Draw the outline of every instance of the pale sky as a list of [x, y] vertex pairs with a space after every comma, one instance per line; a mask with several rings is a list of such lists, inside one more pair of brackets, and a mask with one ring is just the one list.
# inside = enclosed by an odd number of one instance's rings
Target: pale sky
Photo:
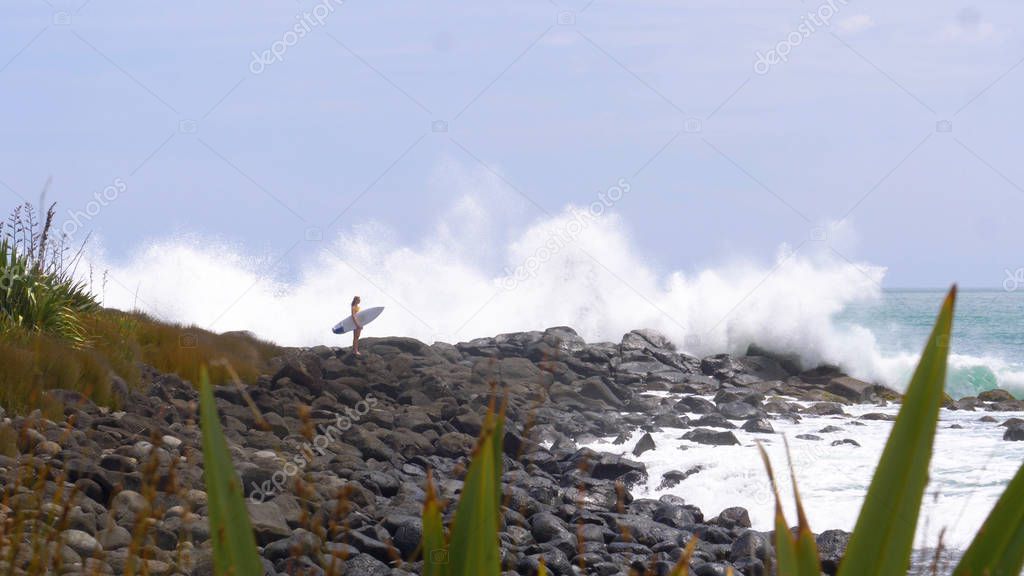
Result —
[[586, 206], [624, 180], [630, 189], [613, 205], [644, 261], [656, 270], [697, 270], [734, 256], [769, 262], [780, 245], [832, 242], [840, 257], [887, 267], [886, 286], [1000, 286], [1008, 269], [1024, 268], [1020, 219], [1024, 213], [1023, 113], [1024, 6], [1019, 2], [757, 2], [570, 0], [523, 2], [263, 2], [3, 0], [0, 4], [0, 207], [36, 199], [48, 177], [54, 180], [47, 199], [60, 201], [61, 223], [79, 237], [91, 230], [113, 258], [125, 257], [147, 242], [180, 234], [212, 235], [249, 251], [302, 259], [304, 238], [345, 234], [368, 222], [379, 223], [410, 244], [436, 231], [439, 218], [455, 229], [476, 225], [479, 211], [491, 214], [478, 255], [484, 262], [524, 228], [570, 204]]

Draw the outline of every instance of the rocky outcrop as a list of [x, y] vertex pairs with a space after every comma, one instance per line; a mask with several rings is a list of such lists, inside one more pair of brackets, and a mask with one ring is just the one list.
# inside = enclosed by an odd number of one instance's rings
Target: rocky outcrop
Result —
[[[684, 429], [684, 445], [710, 444], [726, 452], [746, 434], [771, 434], [773, 419], [799, 420], [802, 415], [843, 415], [843, 405], [896, 399], [896, 392], [847, 377], [831, 366], [804, 372], [795, 360], [758, 350], [747, 356], [715, 355], [701, 360], [678, 351], [666, 337], [647, 329], [630, 332], [617, 343], [586, 343], [569, 327], [509, 334], [454, 344], [427, 344], [408, 338], [364, 338], [362, 359], [326, 346], [292, 350], [272, 363], [273, 371], [253, 381], [214, 388], [217, 407], [268, 574], [362, 574], [395, 576], [420, 573], [424, 559], [415, 557], [422, 532], [420, 517], [427, 475], [432, 476], [450, 519], [462, 488], [462, 477], [492, 397], [508, 398], [502, 485], [505, 505], [500, 537], [505, 573], [532, 574], [543, 557], [551, 574], [576, 574], [571, 566], [585, 565], [587, 574], [618, 574], [630, 566], [664, 566], [693, 535], [700, 538], [693, 566], [696, 574], [763, 574], [772, 564], [768, 535], [751, 530], [747, 511], [733, 507], [706, 521], [704, 512], [671, 494], [655, 500], [633, 498], [635, 488], [656, 479], [664, 490], [701, 480], [700, 466], [651, 479], [639, 458], [656, 447], [652, 434], [665, 429]], [[0, 517], [54, 512], [67, 515], [60, 548], [66, 573], [115, 574], [123, 573], [130, 551], [142, 545], [150, 574], [211, 574], [212, 562], [200, 432], [196, 422], [197, 396], [190, 382], [146, 368], [143, 390], [122, 389], [123, 410], [109, 411], [72, 392], [48, 391], [52, 400], [64, 405], [63, 418], [55, 422], [36, 415], [3, 419], [0, 436], [9, 440], [0, 455], [0, 481], [4, 494]], [[819, 537], [819, 547], [836, 563], [846, 543], [830, 531]], [[577, 443], [618, 436], [622, 453], [596, 452]], [[987, 409], [1012, 400], [987, 393], [977, 401]], [[60, 486], [73, 488], [73, 500], [55, 498]], [[1015, 424], [1005, 434], [1019, 434]]]

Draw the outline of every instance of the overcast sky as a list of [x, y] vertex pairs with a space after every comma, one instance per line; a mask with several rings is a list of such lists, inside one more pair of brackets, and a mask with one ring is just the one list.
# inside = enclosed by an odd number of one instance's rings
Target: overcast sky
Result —
[[556, 0], [529, 2], [266, 2], [4, 0], [0, 7], [0, 206], [36, 199], [48, 177], [54, 178], [48, 199], [60, 201], [62, 225], [79, 237], [92, 230], [115, 259], [150, 240], [186, 233], [217, 236], [253, 252], [283, 254], [305, 238], [348, 233], [363, 222], [380, 222], [408, 243], [435, 232], [438, 218], [450, 217], [449, 227], [473, 224], [474, 212], [452, 208], [470, 196], [492, 215], [479, 258], [486, 260], [526, 226], [571, 204], [586, 206], [625, 180], [629, 190], [609, 209], [619, 214], [645, 262], [657, 270], [695, 270], [735, 256], [770, 262], [780, 245], [831, 242], [841, 257], [888, 267], [887, 286], [1001, 286], [1007, 271], [1022, 267], [1024, 87], [1024, 5], [1019, 2], [783, 2]]

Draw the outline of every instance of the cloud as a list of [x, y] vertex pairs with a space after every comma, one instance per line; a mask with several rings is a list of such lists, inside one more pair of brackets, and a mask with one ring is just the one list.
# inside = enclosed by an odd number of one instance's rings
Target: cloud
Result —
[[838, 22], [838, 26], [840, 31], [845, 34], [855, 34], [874, 27], [876, 23], [870, 15], [864, 14], [857, 14], [844, 18]]

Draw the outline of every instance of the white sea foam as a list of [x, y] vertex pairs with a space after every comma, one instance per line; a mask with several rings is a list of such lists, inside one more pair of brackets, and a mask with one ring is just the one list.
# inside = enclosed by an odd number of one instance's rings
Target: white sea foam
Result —
[[[107, 269], [111, 275], [104, 296], [106, 305], [126, 309], [137, 307], [159, 317], [222, 331], [244, 329], [286, 345], [347, 344], [328, 332], [331, 325], [346, 315], [351, 295], [360, 294], [365, 305], [385, 305], [387, 310], [365, 335], [404, 335], [426, 340], [458, 341], [500, 333], [569, 324], [589, 340], [618, 340], [624, 332], [640, 327], [654, 328], [670, 336], [683, 350], [699, 355], [720, 352], [743, 352], [752, 341], [775, 350], [799, 353], [809, 366], [823, 360], [838, 364], [854, 374], [901, 388], [915, 362], [914, 353], [882, 353], [873, 333], [863, 326], [836, 323], [833, 316], [852, 303], [879, 299], [884, 268], [833, 257], [822, 243], [807, 243], [798, 252], [781, 245], [774, 261], [764, 265], [738, 261], [695, 272], [660, 272], [648, 265], [629, 239], [627, 227], [612, 214], [593, 215], [586, 208], [568, 207], [555, 216], [538, 220], [505, 246], [500, 265], [487, 266], [481, 254], [493, 254], [497, 249], [480, 247], [484, 241], [497, 242], [484, 225], [466, 229], [440, 222], [431, 236], [414, 245], [396, 245], [385, 227], [372, 223], [319, 243], [304, 243], [287, 257], [301, 262], [288, 280], [272, 274], [275, 258], [250, 256], [235, 246], [194, 236], [151, 241], [125, 261], [108, 261], [99, 249], [90, 253], [94, 270]], [[965, 366], [983, 362], [1012, 383], [1024, 384], [1024, 374], [998, 359], [953, 358]], [[463, 199], [452, 214], [481, 218], [479, 203]]]
[[[650, 478], [648, 484], [633, 491], [635, 497], [655, 498], [666, 493], [676, 494], [701, 508], [709, 519], [731, 505], [747, 507], [755, 529], [772, 530], [774, 499], [768, 479], [756, 451], [755, 439], [764, 442], [778, 476], [786, 517], [795, 525], [796, 519], [782, 438], [778, 435], [752, 434], [739, 430], [733, 431], [742, 443], [738, 446], [703, 446], [679, 438], [686, 430], [667, 429], [653, 435], [657, 448], [636, 458], [646, 464]], [[1024, 443], [1002, 441], [1003, 427], [978, 420], [983, 413], [942, 410], [930, 472], [930, 480], [918, 525], [917, 547], [934, 547], [943, 528], [945, 546], [965, 548], [1024, 459]], [[892, 424], [885, 421], [864, 421], [864, 426], [851, 426], [848, 418], [806, 416], [797, 424], [772, 419], [772, 425], [789, 439], [800, 492], [811, 526], [817, 532], [833, 528], [852, 530]], [[704, 468], [671, 489], [658, 490], [663, 473], [673, 470], [686, 471], [697, 466]], [[613, 445], [610, 438], [586, 445], [593, 449], [612, 452], [629, 452], [643, 433], [638, 431], [623, 445]], [[871, 406], [845, 407], [848, 413], [857, 416], [870, 412], [896, 413], [898, 406], [879, 408]], [[831, 446], [832, 440], [854, 439], [861, 447], [849, 445]], [[843, 428], [841, 432], [819, 433], [828, 424]], [[797, 434], [816, 434], [821, 441], [797, 439]], [[999, 421], [1021, 413], [999, 413]], [[948, 428], [958, 423], [963, 429]]]

